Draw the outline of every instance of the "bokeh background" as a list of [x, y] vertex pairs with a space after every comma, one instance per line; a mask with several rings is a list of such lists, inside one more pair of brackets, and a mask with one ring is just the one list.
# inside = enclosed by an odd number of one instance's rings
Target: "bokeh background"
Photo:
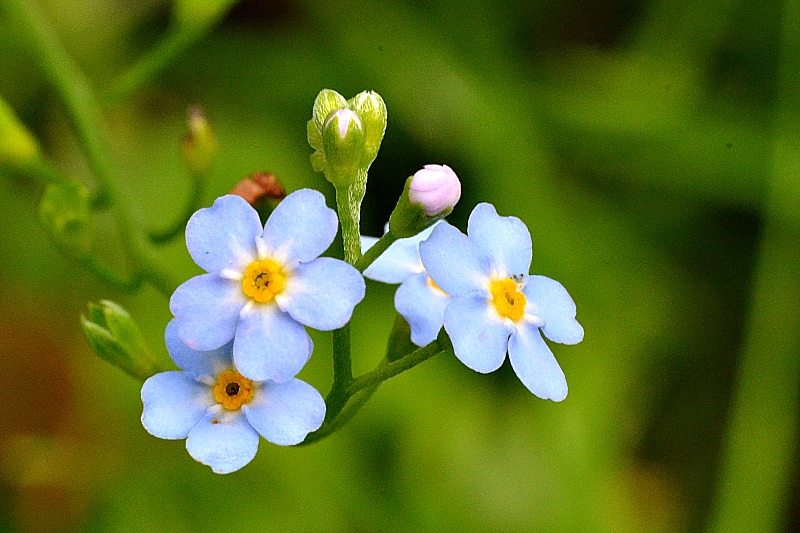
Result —
[[[535, 399], [506, 365], [490, 376], [473, 373], [453, 358], [435, 358], [386, 383], [351, 423], [325, 441], [303, 448], [281, 448], [262, 440], [257, 459], [238, 473], [220, 477], [190, 459], [182, 442], [155, 439], [141, 425], [140, 383], [94, 356], [82, 336], [79, 319], [89, 301], [112, 299], [127, 307], [164, 365], [163, 329], [170, 317], [166, 297], [149, 287], [133, 295], [120, 293], [57, 253], [36, 216], [44, 184], [6, 169], [0, 176], [0, 376], [0, 412], [0, 530], [209, 531], [240, 529], [267, 531], [796, 531], [800, 528], [797, 458], [800, 212], [797, 85], [800, 39], [797, 2], [720, 0], [364, 1], [242, 0], [205, 31], [192, 32], [146, 83], [117, 100], [103, 99], [119, 76], [175, 32], [172, 3], [162, 0], [32, 0], [104, 102], [103, 125], [116, 172], [143, 228], [167, 225], [180, 211], [191, 186], [178, 152], [190, 103], [203, 106], [221, 145], [203, 205], [254, 171], [273, 171], [289, 190], [313, 186], [331, 195], [330, 185], [310, 167], [305, 125], [318, 90], [330, 87], [349, 97], [364, 89], [377, 90], [388, 105], [389, 121], [382, 149], [371, 170], [361, 230], [378, 236], [407, 177], [427, 163], [449, 164], [463, 180], [463, 198], [449, 220], [463, 229], [472, 206], [485, 200], [529, 225], [534, 245], [533, 271], [560, 280], [572, 294], [587, 335], [578, 346], [551, 345], [571, 385], [569, 397], [560, 404]], [[0, 0], [0, 92], [60, 169], [91, 187], [94, 182], [59, 98]], [[380, 360], [394, 316], [391, 287], [371, 282], [353, 321], [355, 371], [366, 372]], [[300, 376], [326, 393], [331, 383], [330, 335], [315, 333], [316, 353]], [[109, 262], [123, 267], [112, 217], [102, 210], [93, 217], [93, 248]], [[182, 280], [199, 273], [180, 238], [157, 250]]]

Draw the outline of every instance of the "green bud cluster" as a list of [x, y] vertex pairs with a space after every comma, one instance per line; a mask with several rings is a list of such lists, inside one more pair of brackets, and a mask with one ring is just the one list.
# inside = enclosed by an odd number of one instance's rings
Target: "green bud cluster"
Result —
[[325, 173], [327, 179], [337, 188], [348, 187], [354, 184], [358, 176], [365, 176], [371, 164], [376, 157], [386, 129], [387, 119], [386, 107], [381, 96], [372, 91], [365, 91], [348, 100], [336, 91], [325, 89], [319, 93], [314, 103], [312, 118], [307, 125], [308, 142], [315, 150], [311, 157], [312, 166], [316, 171]]
[[47, 186], [39, 205], [39, 216], [41, 221], [58, 245], [77, 253], [82, 254], [89, 252], [91, 239], [90, 230], [90, 195], [88, 189], [83, 185], [77, 182], [69, 182], [61, 184], [52, 184]]

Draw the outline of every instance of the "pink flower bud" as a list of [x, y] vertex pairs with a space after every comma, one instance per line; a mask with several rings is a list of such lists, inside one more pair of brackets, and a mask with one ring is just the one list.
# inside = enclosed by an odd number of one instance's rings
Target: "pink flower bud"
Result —
[[452, 210], [459, 200], [461, 195], [461, 184], [455, 172], [449, 167], [445, 165], [425, 165], [425, 167], [415, 173], [409, 186], [408, 193], [410, 202], [422, 205], [427, 216], [431, 217], [436, 216], [447, 210]]

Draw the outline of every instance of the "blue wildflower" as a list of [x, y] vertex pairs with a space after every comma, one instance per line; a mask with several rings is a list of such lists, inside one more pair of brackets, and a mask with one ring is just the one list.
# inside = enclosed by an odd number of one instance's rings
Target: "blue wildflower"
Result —
[[165, 332], [166, 345], [172, 359], [183, 370], [158, 373], [146, 380], [141, 391], [143, 406], [142, 423], [147, 431], [157, 437], [167, 439], [185, 439], [188, 452], [195, 460], [209, 466], [217, 473], [230, 473], [243, 467], [255, 457], [258, 448], [259, 434], [269, 441], [279, 445], [293, 445], [302, 442], [308, 433], [319, 428], [323, 422], [326, 408], [323, 398], [314, 387], [298, 379], [292, 379], [283, 383], [250, 380], [239, 373], [232, 359], [232, 342], [212, 351], [197, 351], [190, 348], [179, 338], [177, 321], [173, 319], [168, 325]]
[[469, 368], [482, 373], [492, 372], [501, 366], [507, 353], [514, 371], [529, 390], [541, 398], [561, 401], [567, 396], [567, 384], [564, 374], [542, 336], [559, 343], [576, 344], [583, 339], [583, 327], [575, 320], [576, 306], [562, 284], [547, 277], [528, 274], [532, 256], [532, 247], [530, 235], [524, 223], [516, 217], [500, 217], [492, 205], [482, 202], [472, 211], [468, 224], [468, 237], [450, 225], [442, 225], [436, 228], [428, 239], [420, 244], [421, 259], [429, 275], [451, 298], [444, 315], [444, 326], [451, 339], [456, 356]]
[[[438, 287], [428, 275], [421, 261], [419, 251], [419, 243], [429, 237], [434, 228], [447, 222], [440, 221], [413, 237], [398, 239], [364, 271], [364, 276], [370, 279], [391, 284], [400, 284], [395, 294], [395, 307], [410, 325], [412, 342], [418, 346], [424, 346], [435, 340], [443, 324], [445, 309], [449, 301], [448, 295]], [[362, 236], [362, 248], [364, 252], [373, 246], [377, 238]]]
[[303, 325], [322, 330], [332, 330], [343, 326], [349, 321], [355, 305], [363, 299], [365, 291], [364, 279], [355, 268], [341, 260], [317, 257], [329, 247], [337, 232], [338, 222], [335, 212], [327, 207], [322, 194], [309, 188], [291, 193], [278, 205], [262, 228], [257, 212], [241, 197], [230, 195], [218, 198], [210, 208], [201, 209], [192, 216], [186, 227], [187, 248], [194, 261], [207, 272], [183, 283], [171, 297], [170, 308], [176, 319], [179, 337], [192, 349], [203, 351], [215, 350], [233, 339], [233, 360], [239, 371], [249, 379], [285, 382], [294, 377], [310, 358], [313, 344]]

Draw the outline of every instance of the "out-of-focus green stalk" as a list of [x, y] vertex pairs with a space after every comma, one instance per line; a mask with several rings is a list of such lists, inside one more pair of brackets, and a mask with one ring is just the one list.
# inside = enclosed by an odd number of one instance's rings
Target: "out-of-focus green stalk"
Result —
[[800, 136], [796, 130], [800, 119], [800, 97], [796, 94], [800, 80], [800, 0], [786, 0], [783, 14], [782, 65], [779, 82], [779, 100], [772, 168], [767, 196], [766, 217], [744, 350], [726, 438], [719, 491], [711, 519], [710, 530], [719, 532], [740, 531], [783, 531], [786, 526], [789, 491], [794, 474], [795, 457], [798, 441], [798, 407], [800, 400], [800, 263]]
[[63, 101], [69, 118], [74, 126], [81, 147], [99, 185], [98, 197], [100, 202], [110, 207], [115, 213], [122, 243], [129, 255], [134, 272], [133, 279], [140, 273], [168, 297], [178, 285], [177, 281], [164, 269], [145, 242], [143, 236], [136, 228], [131, 211], [120, 185], [113, 172], [108, 148], [101, 134], [101, 117], [98, 105], [86, 79], [58, 41], [56, 34], [40, 11], [37, 3], [24, 0], [4, 0], [3, 6], [13, 22], [27, 38], [27, 43], [36, 59]]

